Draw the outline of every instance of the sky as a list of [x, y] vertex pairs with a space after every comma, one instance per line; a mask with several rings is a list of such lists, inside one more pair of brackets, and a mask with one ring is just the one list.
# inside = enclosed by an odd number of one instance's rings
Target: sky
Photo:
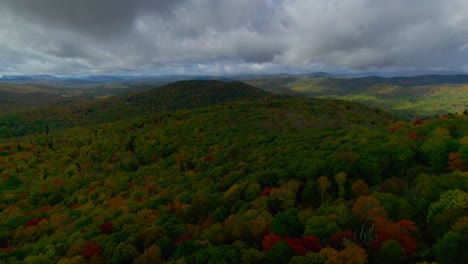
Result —
[[468, 0], [239, 0], [0, 0], [0, 75], [25, 74], [81, 75], [90, 74], [130, 74], [153, 75], [178, 74], [207, 75], [240, 74], [290, 73], [325, 71], [333, 73], [435, 71], [453, 71], [468, 72]]

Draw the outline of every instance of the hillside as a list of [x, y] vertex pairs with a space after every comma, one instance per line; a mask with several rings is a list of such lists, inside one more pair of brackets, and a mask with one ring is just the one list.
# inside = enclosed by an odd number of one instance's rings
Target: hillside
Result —
[[41, 106], [53, 104], [58, 102], [64, 99], [58, 91], [50, 89], [42, 89], [39, 87], [31, 85], [26, 85], [4, 84], [0, 83], [0, 116], [12, 112], [19, 111], [23, 111], [29, 109], [36, 108]]
[[113, 77], [94, 76], [85, 79], [75, 78], [59, 78], [52, 76], [5, 76], [0, 79], [0, 116], [9, 113], [33, 109], [42, 106], [46, 106], [61, 102], [79, 99], [96, 99], [103, 98], [127, 92], [139, 92], [153, 89], [160, 86], [173, 82], [172, 79], [151, 78], [135, 79], [129, 79]]
[[[74, 101], [78, 99], [86, 100], [107, 98], [111, 96], [143, 92], [178, 81], [186, 79], [192, 79], [204, 82], [214, 81], [218, 78], [227, 82], [241, 81], [262, 89], [273, 94], [325, 98], [332, 98], [356, 101], [376, 107], [410, 119], [418, 117], [429, 117], [465, 111], [468, 107], [468, 75], [430, 75], [386, 78], [374, 76], [362, 77], [339, 77], [320, 72], [307, 74], [247, 75], [231, 76], [127, 76], [123, 75], [109, 76], [75, 76], [60, 78], [52, 76], [7, 76], [0, 79], [0, 116], [9, 113], [27, 110], [60, 102]], [[158, 95], [149, 92], [146, 96], [153, 97]], [[166, 101], [156, 102], [161, 105], [167, 104]], [[93, 104], [90, 108], [100, 108]], [[187, 101], [188, 105], [194, 102]], [[171, 105], [165, 108], [172, 109]]]
[[468, 152], [468, 116], [462, 115], [394, 123], [392, 115], [357, 103], [335, 100], [292, 98], [269, 98], [260, 100], [240, 101], [197, 109], [159, 112], [120, 121], [45, 133], [14, 139], [6, 139], [0, 146], [0, 261], [11, 263], [163, 263], [321, 263], [334, 258], [339, 263], [352, 260], [356, 263], [439, 261], [447, 263], [463, 263], [466, 259], [466, 215]]
[[378, 107], [396, 114], [410, 118], [443, 115], [449, 113], [462, 112], [468, 108], [468, 75], [429, 75], [425, 76], [384, 78], [380, 77], [346, 78], [311, 78], [307, 77], [295, 78], [291, 77], [249, 80], [248, 83], [274, 93], [295, 94], [311, 97], [328, 98], [335, 98], [355, 101]]
[[0, 78], [0, 116], [8, 113], [22, 111], [56, 103], [56, 102], [79, 99], [98, 99], [125, 93], [141, 92], [149, 90], [178, 81], [185, 80], [223, 80], [229, 82], [234, 81], [228, 77], [210, 76], [189, 76], [179, 75], [157, 76], [109, 75], [92, 75], [59, 77], [48, 75], [7, 75]]
[[186, 109], [198, 107], [210, 106], [216, 104], [239, 100], [254, 99], [262, 98], [270, 96], [270, 94], [260, 89], [241, 82], [227, 82], [212, 80], [193, 80], [189, 81], [180, 81], [165, 85], [144, 93], [128, 96], [119, 97], [120, 102], [125, 102], [127, 104], [133, 104], [153, 107], [157, 110], [169, 110]]
[[272, 96], [267, 92], [240, 82], [227, 82], [207, 80], [193, 80], [191, 81], [179, 81], [144, 92], [137, 92], [121, 94], [97, 100], [72, 100], [22, 113], [13, 113], [0, 118], [0, 137], [20, 136], [41, 131], [46, 131], [76, 126], [84, 126], [133, 118], [137, 116], [163, 111], [204, 107], [217, 104], [240, 100], [253, 100]]

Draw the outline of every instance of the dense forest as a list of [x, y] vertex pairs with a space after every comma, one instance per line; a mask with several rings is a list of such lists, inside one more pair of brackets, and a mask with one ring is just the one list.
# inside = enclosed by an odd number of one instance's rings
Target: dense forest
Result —
[[[185, 94], [171, 88], [107, 99], [98, 103], [76, 102], [0, 118], [0, 263], [319, 263], [467, 263], [468, 256], [468, 115], [462, 113], [442, 115], [424, 119], [404, 120], [380, 110], [357, 103], [339, 100], [271, 96], [262, 91], [235, 83], [226, 84], [215, 82], [215, 87], [230, 90], [229, 94], [212, 93], [206, 101], [208, 90], [191, 89]], [[192, 87], [206, 87], [203, 81], [176, 84]], [[163, 107], [154, 100], [164, 96], [171, 104]]]
[[190, 81], [179, 81], [144, 92], [129, 92], [106, 98], [97, 100], [75, 99], [62, 102], [30, 111], [11, 113], [0, 116], [0, 138], [16, 137], [34, 133], [78, 126], [87, 126], [133, 118], [137, 116], [163, 111], [204, 107], [238, 100], [271, 97], [270, 93], [255, 87], [239, 82], [225, 82], [213, 80], [201, 81], [194, 80]]

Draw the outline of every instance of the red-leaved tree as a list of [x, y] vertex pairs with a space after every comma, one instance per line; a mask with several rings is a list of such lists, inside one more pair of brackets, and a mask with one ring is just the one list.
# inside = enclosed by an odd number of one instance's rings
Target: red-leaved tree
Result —
[[415, 224], [411, 221], [407, 220], [401, 220], [398, 222], [393, 222], [383, 217], [376, 217], [375, 222], [376, 240], [372, 241], [370, 245], [372, 249], [378, 249], [385, 241], [392, 240], [398, 241], [404, 249], [405, 253], [409, 255], [413, 254], [416, 248], [416, 240], [411, 236], [416, 230]]
[[99, 227], [102, 233], [105, 234], [111, 234], [113, 231], [113, 226], [111, 222], [106, 222], [104, 223]]
[[89, 260], [95, 257], [99, 257], [102, 255], [102, 251], [101, 246], [93, 241], [87, 241], [82, 251], [82, 255], [85, 259]]
[[265, 250], [271, 250], [272, 247], [277, 243], [283, 240], [282, 239], [280, 236], [270, 233], [264, 236], [262, 243], [262, 248]]
[[329, 239], [329, 245], [334, 248], [337, 249], [342, 249], [345, 247], [344, 242], [347, 240], [351, 241], [355, 241], [353, 232], [349, 230], [344, 230], [336, 233]]

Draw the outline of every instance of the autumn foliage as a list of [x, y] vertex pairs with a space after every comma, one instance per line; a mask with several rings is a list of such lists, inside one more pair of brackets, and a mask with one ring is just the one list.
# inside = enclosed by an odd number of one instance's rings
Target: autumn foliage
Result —
[[321, 248], [320, 244], [318, 240], [315, 236], [305, 236], [301, 238], [291, 238], [287, 237], [283, 238], [275, 234], [269, 233], [264, 236], [262, 243], [262, 248], [265, 250], [271, 250], [274, 245], [284, 240], [290, 248], [297, 254], [303, 255], [309, 252], [318, 252]]
[[413, 122], [413, 126], [414, 124], [415, 126], [423, 124], [424, 121], [421, 119], [417, 119]]
[[360, 179], [353, 183], [352, 188], [352, 192], [357, 196], [367, 195], [368, 191], [368, 186], [366, 182], [364, 180]]
[[[467, 192], [466, 175], [468, 151], [468, 115], [448, 115], [415, 125], [379, 110], [346, 101], [299, 98], [272, 98], [232, 103], [202, 109], [158, 112], [153, 109], [141, 117], [136, 111], [131, 118], [114, 123], [102, 122], [108, 115], [120, 113], [104, 112], [92, 124], [84, 121], [107, 107], [97, 108], [93, 104], [67, 125], [80, 124], [72, 128], [59, 127], [57, 123], [35, 118], [35, 113], [29, 113], [26, 119], [0, 118], [0, 132], [8, 130], [13, 134], [32, 121], [39, 129], [26, 136], [0, 139], [0, 263], [225, 263], [372, 263], [380, 259], [391, 263], [444, 262], [451, 256], [463, 260], [467, 228], [466, 209]], [[43, 131], [47, 125], [51, 128], [48, 134]]]
[[380, 203], [374, 196], [369, 195], [367, 196], [360, 196], [357, 201], [353, 204], [352, 211], [356, 217], [360, 220], [368, 221], [372, 221], [378, 217], [384, 217], [388, 214], [387, 213]]
[[175, 240], [175, 244], [177, 245], [183, 242], [185, 242], [190, 240], [192, 239], [188, 236], [182, 236], [184, 237], [180, 237]]
[[47, 219], [41, 218], [35, 218], [31, 220], [26, 224], [26, 227], [29, 227], [36, 226], [41, 222]]
[[329, 242], [328, 242], [330, 246], [336, 249], [340, 249], [345, 247], [346, 242], [352, 242], [355, 240], [354, 235], [354, 233], [350, 230], [344, 230], [336, 233], [332, 236], [330, 237]]
[[283, 240], [282, 239], [280, 236], [279, 236], [272, 233], [269, 233], [265, 235], [262, 242], [262, 246], [263, 250], [271, 250], [272, 247], [277, 243]]
[[401, 220], [398, 222], [393, 222], [382, 217], [377, 217], [375, 220], [376, 240], [371, 242], [371, 248], [378, 249], [385, 241], [394, 240], [400, 243], [404, 250], [406, 254], [410, 255], [414, 253], [416, 248], [416, 239], [411, 235], [417, 230], [414, 223], [408, 220]]
[[268, 188], [264, 188], [261, 193], [260, 196], [260, 197], [265, 196], [270, 194], [273, 189], [274, 191], [274, 187], [266, 187]]
[[89, 260], [95, 257], [98, 257], [102, 255], [102, 251], [101, 246], [93, 241], [87, 241], [81, 253], [84, 258]]
[[415, 141], [417, 141], [419, 138], [417, 133], [415, 132], [411, 132], [407, 134], [406, 133], [406, 137], [407, 137]]
[[448, 169], [453, 172], [460, 171], [464, 171], [468, 170], [468, 161], [465, 161], [463, 158], [463, 153], [459, 152], [453, 152], [449, 154]]
[[113, 225], [111, 222], [106, 222], [104, 223], [99, 227], [102, 233], [105, 234], [111, 234], [113, 231], [114, 230]]

